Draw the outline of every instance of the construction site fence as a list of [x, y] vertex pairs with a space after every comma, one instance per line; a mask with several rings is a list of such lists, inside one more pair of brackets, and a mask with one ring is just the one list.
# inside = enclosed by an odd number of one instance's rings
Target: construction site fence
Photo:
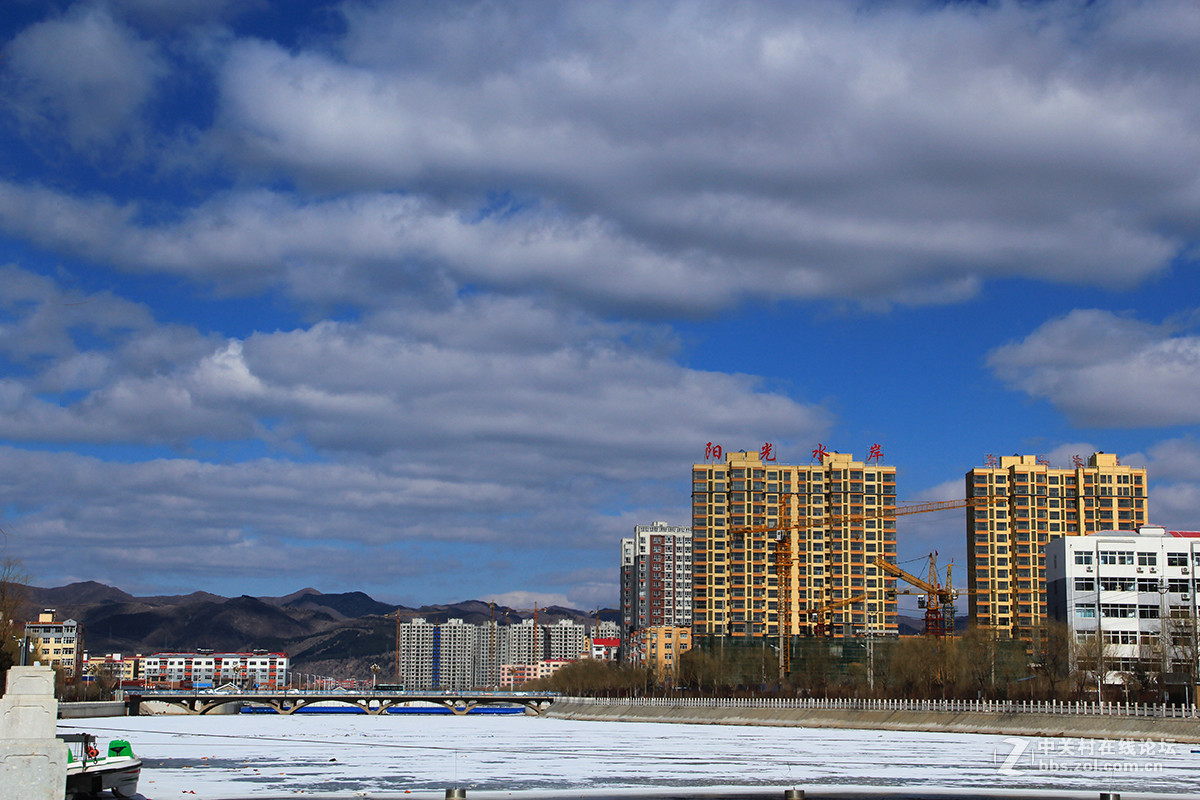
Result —
[[804, 709], [884, 712], [1036, 714], [1075, 715], [1189, 719], [1200, 719], [1200, 706], [1186, 705], [1096, 701], [1046, 701], [875, 699], [704, 697], [560, 697], [554, 702], [612, 706], [721, 709]]

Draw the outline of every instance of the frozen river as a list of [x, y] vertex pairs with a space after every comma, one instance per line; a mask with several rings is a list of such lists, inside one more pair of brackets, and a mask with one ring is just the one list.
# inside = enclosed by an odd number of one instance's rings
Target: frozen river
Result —
[[446, 787], [465, 787], [469, 799], [522, 793], [570, 797], [631, 791], [677, 797], [708, 793], [752, 793], [781, 799], [783, 788], [803, 788], [810, 799], [856, 790], [882, 795], [901, 790], [908, 797], [979, 795], [1001, 791], [1003, 796], [1038, 791], [1052, 797], [1097, 798], [1100, 791], [1118, 791], [1127, 800], [1141, 793], [1200, 798], [1200, 746], [1159, 742], [793, 728], [572, 721], [520, 716], [365, 716], [325, 715], [168, 716], [79, 720], [60, 723], [60, 732], [90, 731], [101, 739], [128, 738], [145, 765], [139, 791], [148, 799], [222, 800], [306, 796], [443, 798]]

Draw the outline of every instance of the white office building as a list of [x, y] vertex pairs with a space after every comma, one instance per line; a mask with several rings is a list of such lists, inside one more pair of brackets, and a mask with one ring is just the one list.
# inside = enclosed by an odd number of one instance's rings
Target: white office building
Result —
[[1072, 634], [1071, 667], [1102, 673], [1105, 685], [1130, 685], [1144, 676], [1166, 675], [1166, 686], [1175, 685], [1189, 697], [1200, 667], [1198, 662], [1196, 572], [1200, 564], [1200, 532], [1169, 531], [1157, 526], [1143, 526], [1137, 531], [1105, 531], [1083, 536], [1062, 537], [1046, 545], [1047, 602], [1052, 618], [1067, 623]]

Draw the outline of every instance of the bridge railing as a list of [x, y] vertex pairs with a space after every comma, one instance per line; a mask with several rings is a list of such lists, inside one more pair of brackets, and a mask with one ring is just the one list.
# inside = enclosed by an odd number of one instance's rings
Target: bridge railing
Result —
[[491, 691], [419, 690], [346, 690], [336, 689], [322, 690], [262, 689], [228, 690], [143, 688], [126, 690], [126, 694], [135, 694], [145, 697], [218, 697], [224, 696], [293, 697], [401, 697], [424, 698], [428, 697], [473, 699], [478, 698], [502, 698], [559, 697], [558, 693], [499, 690]]
[[1182, 719], [1200, 719], [1200, 706], [1119, 702], [1075, 701], [930, 700], [900, 699], [712, 697], [643, 697], [621, 698], [595, 697], [558, 697], [556, 702], [566, 704], [586, 704], [612, 706], [717, 709], [796, 709], [835, 710], [888, 713], [893, 712], [1080, 715]]

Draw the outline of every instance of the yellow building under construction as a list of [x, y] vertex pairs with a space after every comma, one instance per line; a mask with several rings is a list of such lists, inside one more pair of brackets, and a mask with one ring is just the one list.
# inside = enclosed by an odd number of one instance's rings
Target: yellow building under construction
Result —
[[[870, 517], [880, 509], [896, 504], [895, 468], [854, 460], [852, 456], [817, 448], [811, 465], [781, 465], [771, 461], [770, 447], [761, 452], [738, 451], [725, 454], [724, 463], [695, 464], [692, 469], [694, 606], [694, 630], [697, 636], [779, 637], [781, 623], [784, 635], [812, 634], [819, 610], [836, 607], [823, 615], [823, 628], [838, 635], [897, 634], [895, 579], [885, 575], [872, 563], [879, 555], [894, 563], [896, 551], [896, 521]], [[786, 581], [781, 587], [776, 572], [776, 538], [782, 537]]]
[[1085, 461], [1077, 457], [1072, 468], [1052, 468], [1045, 459], [1030, 455], [1003, 456], [966, 473], [966, 497], [995, 496], [996, 503], [967, 510], [969, 610], [971, 624], [989, 627], [1014, 638], [1035, 642], [1048, 618], [1045, 573], [1045, 549], [1048, 542], [1061, 537], [1089, 534], [1103, 530], [1136, 530], [1148, 521], [1148, 489], [1146, 468], [1121, 465], [1115, 455], [1097, 451]]

